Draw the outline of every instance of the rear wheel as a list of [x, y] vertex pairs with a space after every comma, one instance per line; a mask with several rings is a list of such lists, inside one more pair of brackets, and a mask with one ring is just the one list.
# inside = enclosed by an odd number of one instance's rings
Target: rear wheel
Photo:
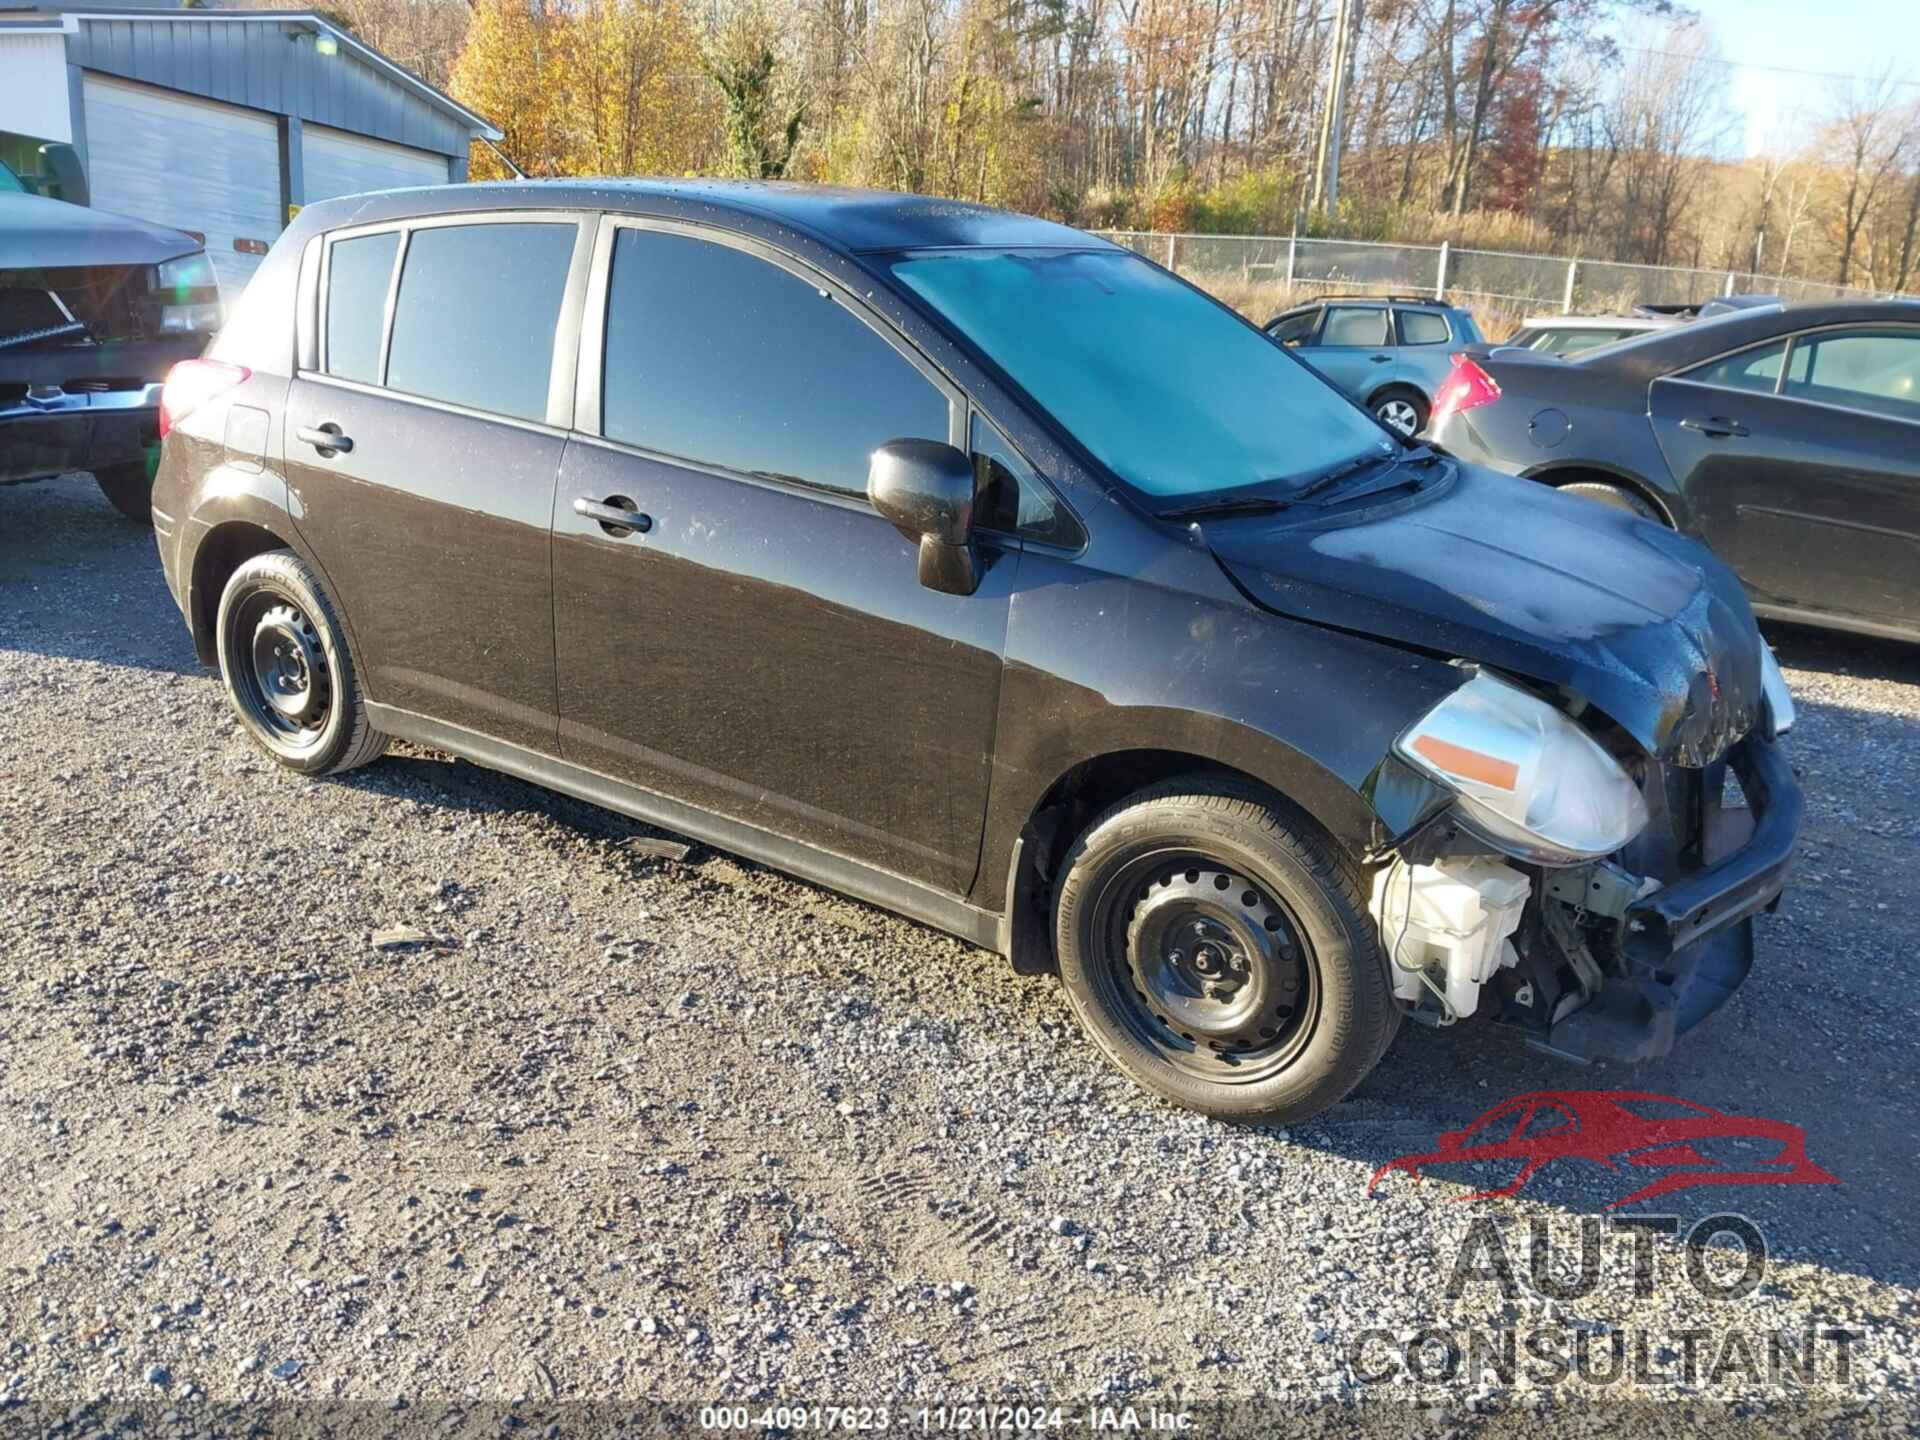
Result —
[[1373, 1068], [1394, 1036], [1400, 1018], [1373, 927], [1358, 897], [1354, 879], [1325, 841], [1283, 815], [1253, 787], [1202, 779], [1158, 787], [1122, 802], [1093, 822], [1068, 857], [1056, 904], [1056, 950], [1068, 999], [1085, 1030], [1118, 1069], [1155, 1094], [1219, 1119], [1301, 1121], [1342, 1099]]
[[1413, 437], [1426, 427], [1429, 416], [1429, 408], [1423, 396], [1413, 390], [1401, 388], [1387, 391], [1375, 397], [1372, 403], [1373, 414], [1382, 424], [1404, 436]]
[[256, 556], [236, 569], [223, 591], [216, 626], [219, 663], [229, 701], [252, 739], [278, 762], [305, 774], [335, 773], [366, 764], [384, 752], [388, 738], [371, 726], [342, 628], [316, 573], [293, 551], [279, 550]]
[[1620, 485], [1598, 481], [1578, 481], [1557, 487], [1563, 493], [1576, 496], [1634, 514], [1642, 518], [1665, 524], [1664, 519], [1654, 507], [1642, 497]]
[[151, 500], [152, 480], [145, 462], [129, 464], [105, 468], [94, 472], [94, 477], [102, 493], [119, 513], [131, 520], [144, 524], [151, 524]]

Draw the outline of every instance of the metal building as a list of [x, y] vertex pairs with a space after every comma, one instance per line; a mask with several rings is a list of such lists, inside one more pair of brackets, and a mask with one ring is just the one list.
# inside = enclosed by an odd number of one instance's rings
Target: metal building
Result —
[[38, 165], [78, 167], [84, 203], [203, 235], [224, 287], [235, 293], [288, 219], [303, 203], [357, 191], [464, 180], [471, 141], [500, 138], [491, 124], [312, 11], [157, 8], [134, 5], [91, 7], [53, 1], [22, 9], [0, 0], [0, 159], [23, 175]]

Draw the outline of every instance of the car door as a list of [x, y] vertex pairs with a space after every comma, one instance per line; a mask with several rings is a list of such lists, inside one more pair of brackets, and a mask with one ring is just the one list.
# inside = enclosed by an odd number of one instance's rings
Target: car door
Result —
[[1382, 305], [1328, 304], [1320, 330], [1297, 352], [1332, 382], [1357, 399], [1366, 399], [1384, 379], [1392, 360], [1389, 307]]
[[1649, 412], [1664, 455], [1693, 510], [1699, 530], [1762, 604], [1907, 627], [1920, 622], [1920, 328], [1880, 325], [1810, 331], [1764, 343], [1653, 383]]
[[328, 236], [321, 261], [314, 368], [300, 370], [288, 392], [285, 448], [293, 515], [350, 626], [369, 699], [552, 754], [557, 730], [553, 665], [550, 516], [572, 398], [578, 318], [567, 324], [567, 296], [584, 292], [592, 227], [574, 216], [537, 213], [430, 220]]
[[[869, 453], [890, 438], [921, 437], [965, 445], [966, 408], [954, 391], [850, 295], [793, 260], [724, 235], [612, 218], [605, 223], [583, 337], [578, 436], [565, 452], [554, 514], [555, 624], [561, 743], [567, 759], [687, 804], [956, 893], [966, 890], [977, 868], [1016, 548], [987, 545], [987, 571], [975, 595], [940, 594], [917, 583], [917, 547], [869, 507], [865, 495]], [[645, 528], [602, 523], [626, 511], [647, 516]]]

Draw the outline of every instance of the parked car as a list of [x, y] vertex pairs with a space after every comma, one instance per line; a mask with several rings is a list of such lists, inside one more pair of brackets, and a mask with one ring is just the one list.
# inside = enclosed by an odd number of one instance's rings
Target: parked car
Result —
[[1678, 317], [1645, 315], [1613, 316], [1542, 315], [1527, 318], [1502, 345], [1508, 347], [1541, 352], [1564, 357], [1629, 337], [1672, 327], [1683, 322]]
[[1461, 347], [1485, 343], [1469, 311], [1433, 300], [1406, 296], [1330, 296], [1286, 312], [1267, 323], [1266, 332], [1368, 408], [1384, 424], [1404, 436], [1417, 435], [1427, 425], [1435, 392], [1448, 373], [1450, 355]]
[[1706, 541], [1736, 570], [1762, 616], [1912, 640], [1920, 635], [1920, 303], [1878, 301], [1738, 309], [1565, 360], [1510, 350], [1463, 358], [1443, 393], [1433, 429], [1437, 442], [1461, 458], [1522, 475], [1661, 523]]
[[[1221, 304], [1131, 252], [1062, 226], [940, 199], [758, 183], [593, 181], [400, 191], [309, 205], [273, 248], [207, 358], [177, 368], [166, 387], [154, 526], [167, 579], [203, 661], [217, 666], [245, 733], [287, 768], [320, 775], [367, 763], [403, 736], [708, 841], [998, 950], [1027, 972], [1057, 967], [1078, 1019], [1112, 1063], [1157, 1094], [1221, 1117], [1307, 1116], [1336, 1101], [1373, 1067], [1407, 1013], [1436, 1023], [1490, 1015], [1567, 1054], [1656, 1055], [1740, 984], [1751, 958], [1751, 919], [1780, 893], [1802, 803], [1781, 743], [1792, 705], [1734, 578], [1696, 543], [1398, 439]], [[1729, 766], [1754, 809], [1722, 807]]]
[[108, 500], [129, 519], [146, 520], [157, 439], [161, 382], [174, 362], [199, 355], [221, 319], [215, 275], [201, 242], [193, 236], [32, 193], [0, 164], [0, 485], [35, 480], [75, 471], [91, 471]]

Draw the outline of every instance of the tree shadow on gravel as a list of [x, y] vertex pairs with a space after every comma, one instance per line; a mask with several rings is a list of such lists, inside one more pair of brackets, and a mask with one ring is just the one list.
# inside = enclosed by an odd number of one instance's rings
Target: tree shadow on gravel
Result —
[[202, 674], [188, 633], [166, 585], [152, 530], [125, 519], [110, 507], [89, 476], [73, 476], [32, 484], [0, 487], [0, 653], [8, 650], [179, 675]]

